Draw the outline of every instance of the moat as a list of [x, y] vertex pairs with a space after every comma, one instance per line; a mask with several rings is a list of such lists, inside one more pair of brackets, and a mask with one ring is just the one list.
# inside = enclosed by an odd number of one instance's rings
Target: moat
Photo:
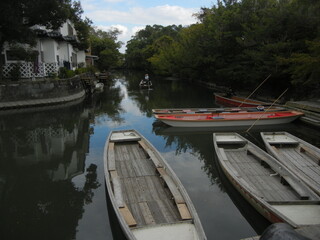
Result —
[[110, 83], [105, 86], [104, 91], [84, 100], [71, 102], [66, 105], [56, 105], [38, 108], [13, 109], [0, 112], [0, 239], [102, 239], [119, 239], [117, 229], [116, 219], [109, 212], [104, 179], [103, 160], [103, 151], [106, 139], [112, 130], [121, 129], [136, 129], [148, 139], [164, 157], [179, 177], [195, 206], [208, 239], [239, 239], [259, 234], [269, 225], [230, 185], [221, 171], [214, 153], [211, 133], [218, 131], [235, 131], [246, 137], [254, 143], [263, 148], [260, 131], [287, 131], [319, 147], [320, 143], [320, 131], [298, 121], [284, 125], [252, 128], [249, 133], [245, 133], [247, 128], [208, 129], [198, 130], [168, 127], [156, 121], [151, 112], [152, 108], [197, 107], [220, 107], [214, 103], [213, 90], [176, 81], [152, 79], [154, 88], [141, 90], [138, 85], [144, 74], [125, 74], [119, 73], [112, 76]]

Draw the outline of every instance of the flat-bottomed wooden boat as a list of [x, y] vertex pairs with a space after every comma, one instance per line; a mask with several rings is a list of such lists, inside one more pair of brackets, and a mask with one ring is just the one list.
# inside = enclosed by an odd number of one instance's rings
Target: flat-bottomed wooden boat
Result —
[[243, 137], [236, 133], [214, 133], [213, 136], [214, 147], [220, 164], [224, 172], [232, 184], [253, 207], [272, 223], [279, 222], [285, 222], [296, 228], [302, 226], [315, 225], [320, 224], [320, 197], [315, 193], [305, 184], [288, 171], [285, 166], [280, 163], [270, 155]]
[[266, 147], [267, 151], [288, 168], [289, 170], [303, 181], [319, 195], [320, 195], [320, 149], [297, 137], [287, 132], [261, 132], [261, 135]]
[[269, 109], [270, 108], [264, 107], [244, 107], [238, 108], [234, 107], [236, 108], [178, 108], [158, 109], [152, 109], [152, 113], [155, 114], [184, 114], [205, 113], [212, 113], [233, 112], [260, 112], [267, 111], [271, 112], [272, 111], [282, 111], [286, 110], [285, 108], [281, 107], [273, 107]]
[[250, 99], [238, 96], [229, 96], [226, 94], [220, 93], [216, 93], [214, 94], [215, 98], [215, 102], [221, 104], [225, 106], [246, 107], [268, 106], [272, 105], [271, 104], [266, 102]]
[[151, 239], [158, 240], [175, 240], [179, 239], [196, 240], [205, 240], [206, 237], [198, 216], [192, 203], [186, 191], [180, 181], [170, 167], [155, 148], [140, 134], [136, 130], [112, 131], [105, 145], [104, 155], [105, 173], [106, 185], [111, 202], [124, 233], [128, 239], [147, 240]]
[[200, 114], [158, 114], [154, 115], [156, 119], [160, 120], [168, 125], [175, 127], [217, 127], [240, 126], [251, 126], [252, 124], [257, 125], [265, 125], [282, 124], [291, 122], [304, 114], [296, 111], [278, 111], [276, 112], [248, 112], [226, 113]]
[[141, 80], [140, 84], [139, 82], [139, 87], [142, 88], [150, 88], [148, 89], [152, 88], [152, 82], [150, 81]]

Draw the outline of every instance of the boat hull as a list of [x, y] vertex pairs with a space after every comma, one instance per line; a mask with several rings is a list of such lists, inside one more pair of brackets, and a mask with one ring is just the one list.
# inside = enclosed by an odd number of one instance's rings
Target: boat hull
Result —
[[298, 114], [296, 115], [288, 116], [284, 117], [264, 118], [260, 118], [258, 114], [256, 118], [248, 119], [250, 118], [240, 119], [206, 119], [203, 115], [203, 119], [199, 118], [197, 119], [190, 117], [190, 120], [186, 117], [180, 120], [177, 118], [171, 119], [163, 117], [155, 117], [170, 126], [177, 127], [227, 127], [234, 126], [232, 127], [239, 126], [250, 126], [254, 124], [256, 126], [267, 125], [284, 124], [289, 123], [295, 120], [302, 115]]
[[[231, 183], [239, 192], [258, 212], [272, 223], [285, 222], [296, 228], [297, 227], [311, 225], [318, 225], [320, 221], [319, 215], [320, 211], [320, 199], [316, 194], [287, 170], [286, 167], [264, 151], [253, 144], [237, 133], [213, 133], [214, 148], [220, 165], [224, 173]], [[289, 182], [288, 187], [281, 181], [284, 177]], [[301, 198], [302, 193], [305, 197]]]
[[235, 179], [226, 169], [224, 165], [220, 164], [221, 167], [228, 180], [229, 180], [234, 187], [242, 196], [244, 198], [264, 217], [269, 221], [272, 223], [285, 222], [287, 222], [282, 218], [280, 217], [267, 206], [259, 201], [248, 191], [239, 184]]
[[161, 109], [152, 109], [152, 113], [155, 114], [184, 114], [205, 113], [214, 113], [233, 112], [262, 112], [266, 111], [270, 112], [279, 111], [285, 111], [286, 109], [282, 107], [276, 107], [259, 109], [256, 107], [243, 107], [239, 108], [181, 108]]
[[320, 195], [320, 171], [319, 167], [320, 159], [320, 149], [305, 141], [286, 132], [260, 132], [261, 136], [267, 150], [270, 154], [274, 156], [277, 160], [283, 164], [285, 164], [290, 171], [297, 176], [319, 195]]
[[264, 102], [250, 99], [248, 99], [236, 96], [228, 97], [224, 96], [221, 94], [215, 94], [215, 102], [226, 106], [231, 106], [240, 107], [238, 106], [245, 107], [252, 107], [265, 106], [269, 106], [272, 104]]
[[151, 88], [152, 86], [152, 82], [150, 81], [148, 82], [140, 82], [139, 85], [140, 88]]
[[[191, 240], [206, 240], [205, 234], [201, 225], [200, 220], [190, 199], [182, 184], [170, 167], [161, 156], [159, 152], [140, 134], [134, 130], [126, 130], [122, 131], [112, 131], [109, 136], [104, 149], [104, 163], [106, 186], [110, 200], [121, 227], [127, 239], [143, 240], [150, 239], [160, 240], [164, 239], [178, 239], [182, 235], [184, 239]], [[139, 187], [135, 186], [139, 183]]]

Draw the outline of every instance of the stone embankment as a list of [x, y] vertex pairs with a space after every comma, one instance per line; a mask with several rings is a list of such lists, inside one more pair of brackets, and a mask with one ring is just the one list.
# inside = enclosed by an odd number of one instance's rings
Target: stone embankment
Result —
[[14, 108], [30, 107], [48, 105], [65, 103], [85, 97], [85, 91], [80, 77], [77, 76], [69, 79], [58, 80], [54, 79], [50, 79], [31, 81], [26, 81], [12, 82], [0, 83], [0, 110]]
[[[293, 101], [283, 102], [283, 100], [278, 100], [277, 103], [282, 105], [283, 104], [286, 108], [299, 111], [304, 113], [304, 116], [300, 118], [301, 121], [307, 124], [320, 128], [320, 99], [312, 101]], [[201, 85], [216, 92], [225, 92], [229, 89], [223, 86], [218, 86], [212, 83], [198, 81], [197, 84]], [[268, 102], [275, 102], [275, 99], [269, 99], [261, 97], [260, 97], [256, 99]]]
[[301, 120], [301, 121], [310, 125], [315, 126], [320, 128], [320, 100], [316, 100], [318, 101], [290, 101], [286, 102], [285, 107], [299, 111], [303, 112], [305, 115], [299, 119]]

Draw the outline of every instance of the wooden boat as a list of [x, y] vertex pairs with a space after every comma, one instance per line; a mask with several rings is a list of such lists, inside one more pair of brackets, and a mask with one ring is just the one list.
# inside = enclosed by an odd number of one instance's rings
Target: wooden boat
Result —
[[233, 112], [251, 112], [272, 111], [282, 111], [286, 110], [286, 109], [282, 107], [278, 107], [266, 108], [259, 106], [261, 107], [251, 107], [231, 108], [179, 108], [159, 109], [152, 109], [152, 113], [155, 114], [185, 114], [204, 113], [212, 113]]
[[218, 160], [222, 169], [229, 180], [245, 199], [262, 215], [272, 223], [279, 222], [285, 222], [296, 228], [304, 226], [320, 224], [320, 197], [296, 177], [283, 165], [270, 155], [243, 137], [236, 133], [214, 133], [213, 138], [214, 146]]
[[226, 113], [200, 114], [172, 114], [154, 115], [156, 119], [160, 120], [168, 125], [176, 127], [217, 127], [240, 126], [251, 126], [252, 124], [257, 125], [265, 125], [282, 124], [291, 122], [299, 117], [303, 115], [303, 113], [295, 111], [279, 111], [275, 112], [248, 112]]
[[272, 155], [279, 161], [287, 167], [288, 169], [305, 183], [319, 195], [320, 195], [320, 149], [299, 138], [292, 135], [286, 132], [261, 132], [262, 138], [268, 152]]
[[151, 88], [152, 86], [152, 82], [150, 81], [141, 80], [139, 84], [139, 87], [142, 88]]
[[173, 171], [160, 154], [141, 134], [134, 130], [112, 131], [105, 145], [104, 155], [105, 175], [106, 185], [110, 198], [111, 202], [124, 233], [128, 239], [135, 239], [142, 240], [153, 239], [157, 240], [164, 239], [180, 239], [205, 240], [206, 237], [198, 216], [192, 203], [185, 189]]
[[215, 102], [226, 106], [245, 107], [252, 107], [265, 106], [269, 106], [272, 104], [265, 102], [251, 99], [247, 99], [243, 97], [235, 96], [227, 96], [227, 94], [221, 93], [215, 93]]

